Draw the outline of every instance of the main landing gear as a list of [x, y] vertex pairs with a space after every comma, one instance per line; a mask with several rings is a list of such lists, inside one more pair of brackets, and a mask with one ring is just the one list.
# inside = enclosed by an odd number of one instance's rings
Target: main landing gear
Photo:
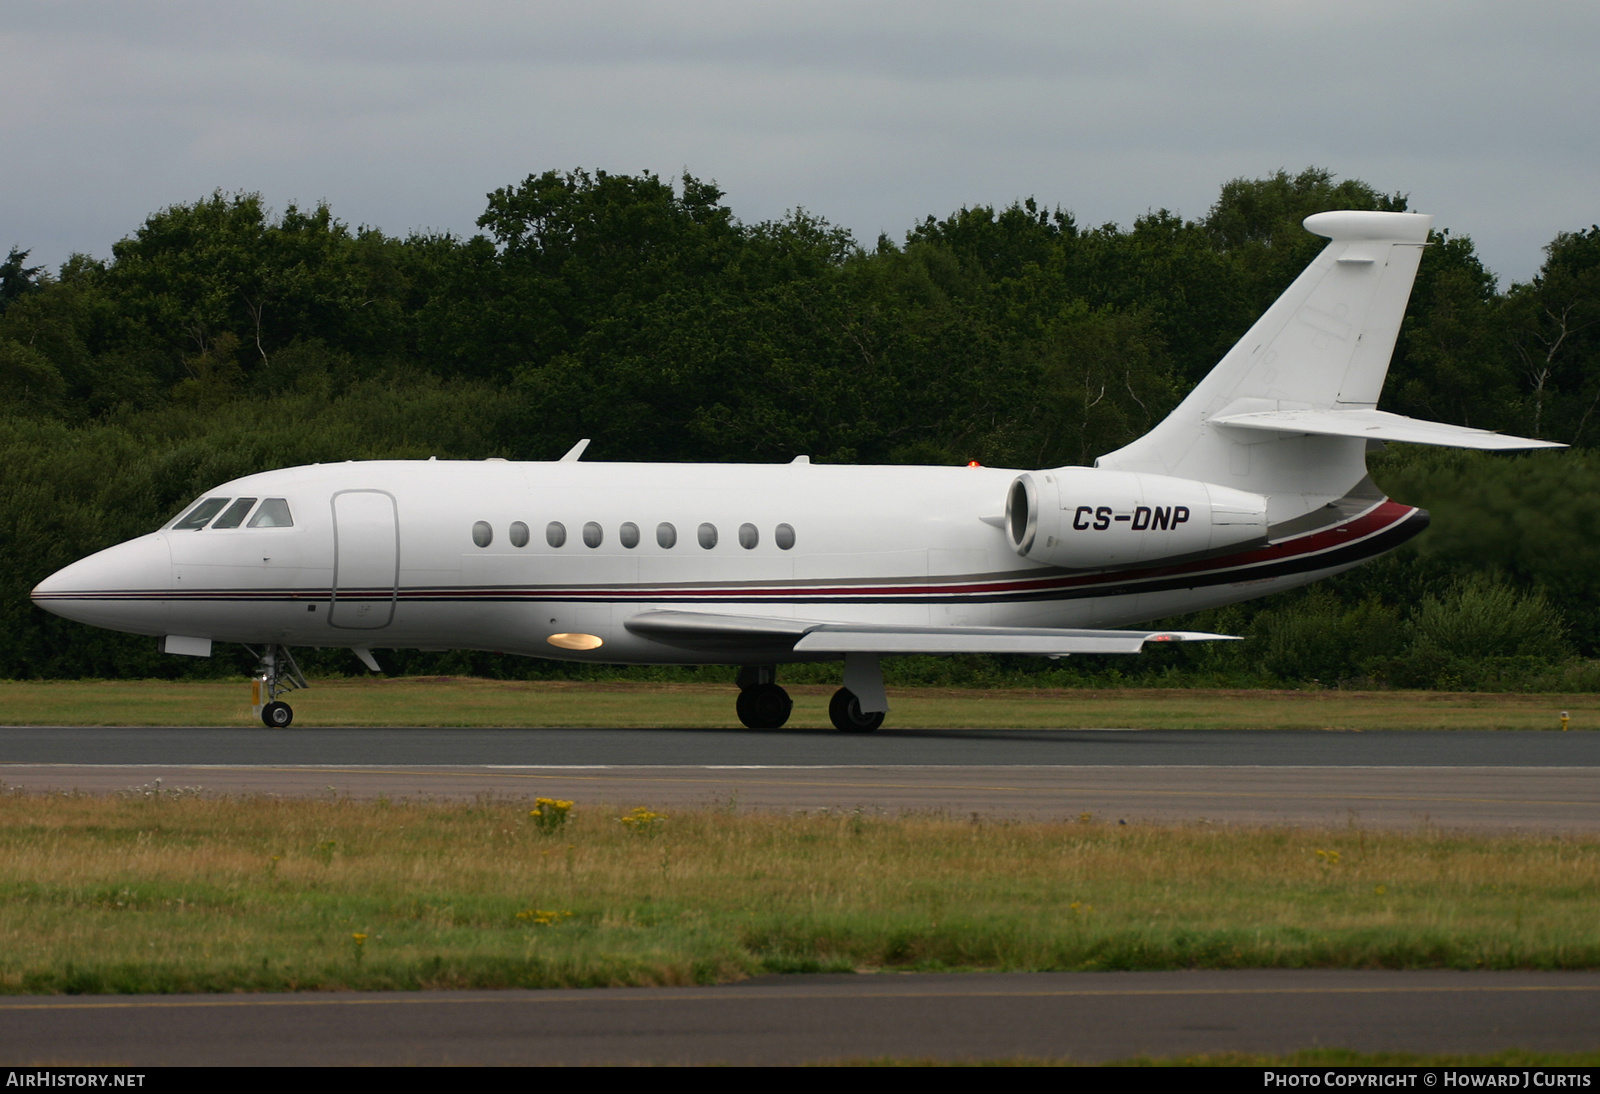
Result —
[[775, 682], [776, 667], [772, 665], [741, 666], [736, 681], [740, 691], [736, 704], [736, 712], [742, 724], [751, 729], [777, 729], [786, 724], [792, 711], [793, 703], [787, 692]]
[[[829, 704], [829, 717], [836, 729], [844, 733], [861, 734], [873, 732], [883, 724], [888, 707], [877, 654], [845, 654], [845, 686], [835, 693]], [[735, 707], [741, 723], [751, 729], [778, 729], [787, 723], [794, 704], [787, 692], [775, 682], [776, 665], [748, 665], [740, 668], [737, 678], [740, 693]]]
[[269, 728], [286, 728], [292, 723], [293, 713], [291, 706], [277, 699], [278, 694], [309, 686], [287, 647], [272, 644], [263, 647], [259, 653], [250, 647], [246, 647], [258, 660], [257, 672], [252, 681], [252, 696], [253, 710]]
[[829, 704], [829, 716], [835, 728], [844, 733], [863, 734], [872, 732], [879, 728], [885, 719], [886, 711], [864, 712], [861, 708], [861, 701], [857, 695], [847, 688], [841, 688], [833, 696]]
[[889, 709], [878, 655], [871, 653], [847, 653], [844, 657], [844, 687], [835, 693], [829, 705], [830, 720], [840, 732], [855, 734], [871, 733], [881, 726]]

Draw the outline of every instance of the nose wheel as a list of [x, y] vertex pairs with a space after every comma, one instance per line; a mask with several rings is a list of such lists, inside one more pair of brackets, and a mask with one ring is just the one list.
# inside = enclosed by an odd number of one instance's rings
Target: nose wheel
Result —
[[269, 644], [260, 651], [250, 650], [258, 659], [257, 672], [252, 681], [252, 701], [253, 711], [267, 727], [281, 729], [289, 726], [293, 719], [292, 707], [276, 697], [281, 693], [309, 686], [287, 647]]

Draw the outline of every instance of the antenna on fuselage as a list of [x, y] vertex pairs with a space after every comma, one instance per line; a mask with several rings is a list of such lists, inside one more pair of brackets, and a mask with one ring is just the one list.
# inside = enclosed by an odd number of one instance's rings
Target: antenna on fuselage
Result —
[[590, 443], [590, 439], [586, 438], [579, 441], [556, 462], [577, 462]]

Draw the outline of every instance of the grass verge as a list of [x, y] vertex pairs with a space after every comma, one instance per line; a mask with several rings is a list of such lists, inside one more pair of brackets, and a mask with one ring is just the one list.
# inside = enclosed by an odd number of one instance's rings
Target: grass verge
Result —
[[1600, 922], [1593, 913], [1600, 874], [1600, 841], [1592, 838], [1480, 838], [1433, 832], [1118, 826], [1078, 820], [1055, 823], [974, 823], [935, 816], [741, 815], [714, 808], [668, 816], [580, 802], [566, 823], [538, 822], [526, 801], [459, 804], [206, 798], [148, 791], [113, 798], [0, 796], [0, 991], [16, 993], [540, 987], [721, 982], [764, 972], [969, 969], [1056, 970], [1264, 967], [1589, 969], [1600, 965]]
[[[891, 728], [1048, 728], [1432, 730], [1465, 729], [1558, 730], [1561, 711], [1570, 711], [1575, 730], [1600, 725], [1600, 695], [1417, 692], [1279, 691], [1180, 689], [1050, 690], [892, 689]], [[297, 729], [324, 726], [421, 726], [724, 727], [735, 725], [733, 686], [625, 682], [511, 681], [453, 678], [319, 680], [311, 690], [292, 695]], [[233, 682], [103, 681], [0, 681], [0, 725], [260, 725], [250, 710], [248, 682]], [[789, 688], [796, 702], [791, 727], [827, 728], [832, 686], [802, 685]]]

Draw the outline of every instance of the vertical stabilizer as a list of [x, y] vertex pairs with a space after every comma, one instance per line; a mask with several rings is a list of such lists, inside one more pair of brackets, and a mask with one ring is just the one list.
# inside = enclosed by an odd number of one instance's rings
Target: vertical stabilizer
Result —
[[1288, 520], [1346, 494], [1366, 476], [1364, 438], [1231, 428], [1213, 420], [1225, 416], [1280, 411], [1368, 410], [1376, 406], [1433, 217], [1393, 212], [1340, 211], [1315, 214], [1303, 222], [1307, 230], [1330, 239], [1328, 246], [1164, 421], [1143, 438], [1096, 461], [1096, 467], [1196, 479], [1268, 496], [1273, 524]]

